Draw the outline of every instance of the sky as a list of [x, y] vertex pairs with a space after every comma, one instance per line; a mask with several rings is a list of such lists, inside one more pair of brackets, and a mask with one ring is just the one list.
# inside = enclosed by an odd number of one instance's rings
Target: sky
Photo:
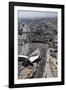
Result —
[[26, 18], [24, 19], [33, 18], [37, 18], [50, 17], [56, 17], [57, 16], [57, 12], [52, 12], [40, 11], [27, 11], [19, 10], [18, 13], [18, 18]]

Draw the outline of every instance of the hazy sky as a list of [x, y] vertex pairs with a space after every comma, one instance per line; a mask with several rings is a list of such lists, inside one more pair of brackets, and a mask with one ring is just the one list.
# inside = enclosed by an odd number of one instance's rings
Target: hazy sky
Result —
[[56, 17], [57, 16], [57, 12], [51, 12], [39, 11], [25, 11], [19, 10], [18, 13], [18, 18], [34, 18], [47, 17]]

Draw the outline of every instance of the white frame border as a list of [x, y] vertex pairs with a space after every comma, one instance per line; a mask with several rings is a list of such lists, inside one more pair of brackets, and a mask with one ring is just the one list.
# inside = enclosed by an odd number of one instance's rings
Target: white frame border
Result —
[[[41, 82], [39, 83], [44, 82], [42, 83], [47, 82], [56, 82], [61, 81], [61, 9], [53, 8], [46, 8], [34, 7], [20, 6], [14, 6], [14, 83], [17, 84], [24, 84], [29, 83], [27, 84], [32, 83], [37, 83]], [[58, 77], [56, 78], [47, 78], [33, 79], [21, 79], [23, 80], [18, 79], [18, 73], [17, 75], [18, 71], [18, 57], [17, 59], [18, 53], [18, 40], [17, 42], [18, 38], [18, 18], [17, 11], [20, 10], [25, 10], [38, 11], [47, 11], [54, 12], [58, 12], [58, 64], [59, 62], [58, 67]]]

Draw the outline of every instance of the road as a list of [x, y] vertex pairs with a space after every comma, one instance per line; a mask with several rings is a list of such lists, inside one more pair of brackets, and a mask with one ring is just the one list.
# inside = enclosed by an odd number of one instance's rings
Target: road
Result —
[[47, 54], [48, 46], [46, 45], [44, 45], [44, 48], [40, 48], [41, 60], [38, 64], [37, 72], [35, 74], [34, 78], [42, 78], [43, 76], [44, 71], [46, 63], [47, 58]]

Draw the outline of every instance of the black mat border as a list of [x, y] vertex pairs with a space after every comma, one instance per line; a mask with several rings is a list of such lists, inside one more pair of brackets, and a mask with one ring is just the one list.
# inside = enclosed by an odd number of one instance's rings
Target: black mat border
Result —
[[[54, 4], [46, 4], [32, 3], [17, 2], [9, 2], [9, 88], [13, 88], [24, 87], [29, 87], [44, 86], [49, 86], [60, 85], [64, 85], [64, 5]], [[59, 9], [60, 7], [61, 11], [61, 28], [62, 30], [61, 33], [62, 31], [61, 36], [61, 42], [62, 40], [61, 45], [61, 60], [62, 58], [61, 63], [61, 81], [59, 82], [50, 82], [38, 83], [34, 83], [20, 84], [14, 84], [14, 6], [20, 6], [35, 7], [39, 7], [43, 8], [41, 7], [45, 8], [43, 7], [50, 8], [55, 8]]]

